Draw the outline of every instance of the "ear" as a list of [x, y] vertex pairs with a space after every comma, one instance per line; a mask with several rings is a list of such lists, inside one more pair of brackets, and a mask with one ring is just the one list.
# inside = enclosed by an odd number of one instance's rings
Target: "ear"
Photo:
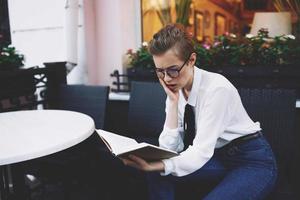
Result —
[[190, 59], [190, 63], [193, 67], [194, 66], [196, 62], [197, 54], [195, 52], [191, 54]]

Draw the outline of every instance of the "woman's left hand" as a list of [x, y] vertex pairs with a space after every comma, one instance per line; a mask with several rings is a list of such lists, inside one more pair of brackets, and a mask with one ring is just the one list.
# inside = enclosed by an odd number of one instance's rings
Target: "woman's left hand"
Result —
[[133, 167], [143, 171], [149, 171], [147, 172], [154, 171], [158, 171], [163, 172], [164, 170], [164, 165], [162, 161], [148, 162], [141, 158], [133, 155], [129, 155], [128, 158], [121, 158], [121, 159], [125, 165]]

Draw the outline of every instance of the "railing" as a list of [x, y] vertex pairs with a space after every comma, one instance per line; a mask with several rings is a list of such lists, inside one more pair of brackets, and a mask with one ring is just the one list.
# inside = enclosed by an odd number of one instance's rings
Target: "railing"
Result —
[[111, 77], [115, 77], [116, 81], [115, 79], [112, 84], [117, 87], [115, 88], [111, 88], [111, 91], [114, 92], [129, 92], [130, 90], [130, 81], [128, 77], [128, 75], [124, 74], [120, 74], [118, 70], [116, 70], [111, 74], [110, 75]]
[[59, 84], [66, 84], [66, 71], [65, 62], [61, 62], [59, 63], [44, 63], [46, 67], [40, 68], [37, 66], [27, 69], [23, 69], [11, 71], [5, 71], [0, 73], [0, 112], [4, 112], [17, 110], [28, 109], [37, 109], [38, 107], [47, 108], [52, 107], [55, 101], [53, 101], [58, 90]]
[[111, 75], [111, 77], [115, 77], [116, 79], [117, 80], [113, 81], [113, 85], [117, 87], [110, 90], [113, 92], [130, 92], [130, 89], [131, 81], [135, 81], [152, 82], [158, 82], [158, 78], [157, 77], [154, 69], [152, 68], [129, 68], [131, 69], [127, 69], [127, 74], [120, 74], [118, 70], [115, 70]]

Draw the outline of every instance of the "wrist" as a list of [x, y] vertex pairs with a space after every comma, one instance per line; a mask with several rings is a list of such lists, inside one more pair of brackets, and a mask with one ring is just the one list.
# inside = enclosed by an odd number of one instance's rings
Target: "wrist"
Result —
[[161, 161], [156, 161], [158, 162], [153, 162], [151, 166], [152, 166], [150, 170], [151, 171], [165, 172], [164, 171], [164, 163]]
[[169, 103], [169, 107], [172, 107], [173, 108], [178, 106], [178, 100], [170, 100]]

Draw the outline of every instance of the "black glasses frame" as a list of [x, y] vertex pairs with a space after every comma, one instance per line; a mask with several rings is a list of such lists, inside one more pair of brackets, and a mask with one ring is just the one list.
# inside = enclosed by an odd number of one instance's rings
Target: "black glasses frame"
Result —
[[169, 67], [165, 69], [159, 68], [155, 68], [156, 73], [159, 78], [164, 79], [166, 74], [170, 77], [173, 78], [177, 78], [179, 76], [180, 72], [182, 69], [190, 59], [190, 55], [187, 60], [177, 69], [171, 68], [174, 67], [174, 66]]

